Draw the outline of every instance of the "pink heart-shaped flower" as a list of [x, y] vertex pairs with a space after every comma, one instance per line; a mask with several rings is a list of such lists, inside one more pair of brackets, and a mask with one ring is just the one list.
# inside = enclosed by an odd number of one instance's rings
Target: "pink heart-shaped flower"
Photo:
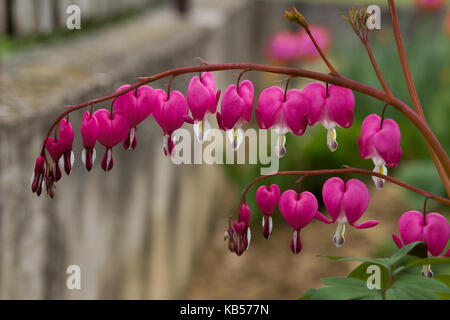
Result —
[[113, 112], [111, 117], [109, 110], [103, 109], [99, 109], [92, 115], [97, 119], [98, 125], [98, 135], [97, 139], [101, 144], [107, 148], [112, 148], [123, 140], [127, 135], [129, 130], [130, 124], [129, 119], [121, 112]]
[[299, 229], [304, 227], [309, 224], [316, 214], [318, 210], [318, 203], [316, 197], [311, 193], [307, 191], [302, 192], [299, 196], [295, 190], [286, 190], [281, 196], [279, 202], [279, 208], [281, 213], [285, 219], [293, 229]]

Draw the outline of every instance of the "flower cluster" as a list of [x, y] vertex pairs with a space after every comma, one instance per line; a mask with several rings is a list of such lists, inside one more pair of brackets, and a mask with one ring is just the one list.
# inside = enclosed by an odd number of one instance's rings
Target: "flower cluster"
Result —
[[[282, 216], [293, 229], [293, 235], [291, 241], [291, 251], [297, 255], [302, 249], [302, 243], [300, 235], [300, 231], [308, 225], [314, 218], [325, 223], [338, 223], [337, 231], [333, 239], [335, 246], [341, 247], [344, 243], [345, 224], [348, 223], [358, 229], [370, 228], [377, 225], [379, 221], [370, 221], [360, 224], [356, 224], [367, 208], [370, 200], [369, 192], [364, 183], [356, 179], [351, 179], [346, 182], [336, 176], [326, 181], [323, 187], [323, 200], [332, 220], [330, 220], [318, 211], [319, 207], [317, 199], [311, 192], [305, 191], [300, 193], [290, 189], [281, 193], [279, 188], [275, 183], [269, 186], [263, 185], [258, 188], [256, 194], [256, 201], [263, 215], [262, 226], [263, 235], [267, 240], [272, 232], [273, 227], [272, 216], [277, 206]], [[248, 238], [245, 228], [249, 228], [250, 211], [247, 205], [243, 203], [238, 221], [234, 221], [232, 226], [227, 229], [225, 234], [229, 249], [239, 255], [248, 249], [248, 243], [241, 237], [244, 233]]]
[[[217, 110], [221, 91], [216, 89], [215, 80], [211, 72], [205, 72], [192, 78], [187, 89], [187, 97], [178, 91], [167, 92], [146, 85], [135, 88], [125, 84], [119, 88], [110, 110], [104, 109], [85, 111], [80, 129], [83, 142], [82, 161], [88, 171], [92, 170], [96, 157], [95, 145], [98, 141], [105, 149], [101, 164], [102, 169], [109, 172], [114, 166], [112, 149], [121, 142], [125, 150], [136, 149], [138, 125], [151, 115], [156, 121], [163, 131], [163, 148], [165, 156], [173, 156], [175, 152], [175, 133], [185, 122], [193, 124], [195, 134], [200, 144], [206, 140], [211, 126], [207, 119], [209, 114], [215, 114], [219, 128], [225, 131], [233, 149], [237, 150], [243, 141], [244, 136], [241, 126], [251, 121], [254, 99], [254, 85], [248, 80], [229, 85], [224, 92], [219, 110]], [[308, 127], [320, 123], [327, 129], [327, 146], [332, 152], [338, 148], [336, 127], [348, 128], [352, 125], [355, 102], [353, 92], [349, 89], [338, 86], [312, 82], [302, 90], [294, 89], [289, 90], [274, 86], [265, 89], [261, 92], [255, 112], [256, 119], [260, 128], [274, 130], [278, 136], [274, 151], [280, 158], [286, 154], [286, 133], [302, 136]], [[75, 159], [72, 150], [74, 132], [67, 116], [60, 121], [58, 135], [46, 139], [44, 151], [37, 160], [32, 184], [32, 191], [40, 195], [44, 183], [49, 194], [53, 196], [56, 182], [62, 177], [62, 166], [69, 175]], [[378, 115], [371, 115], [363, 122], [361, 135], [358, 139], [361, 157], [372, 158], [375, 164], [375, 171], [386, 174], [386, 166], [397, 166], [401, 155], [400, 140], [400, 131], [397, 124], [391, 119], [382, 120]], [[384, 180], [374, 177], [377, 187], [381, 188]], [[51, 166], [46, 159], [45, 150], [49, 153], [53, 161]]]

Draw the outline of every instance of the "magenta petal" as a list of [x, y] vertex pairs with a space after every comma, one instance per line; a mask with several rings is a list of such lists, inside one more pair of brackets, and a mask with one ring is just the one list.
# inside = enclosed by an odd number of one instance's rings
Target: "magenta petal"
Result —
[[265, 215], [271, 215], [274, 211], [279, 200], [280, 196], [280, 190], [278, 186], [274, 184], [272, 184], [269, 189], [265, 184], [259, 187], [256, 192], [256, 201], [261, 211]]
[[327, 180], [323, 186], [322, 193], [324, 203], [330, 215], [334, 222], [338, 218], [341, 211], [343, 194], [344, 194], [345, 186], [344, 182], [339, 177], [334, 177]]
[[303, 94], [300, 90], [292, 89], [287, 92], [286, 97], [286, 101], [282, 105], [282, 109], [284, 121], [292, 132], [297, 135], [301, 135], [305, 132], [307, 125], [308, 112], [310, 108], [310, 104], [307, 96]]
[[64, 141], [65, 147], [65, 151], [68, 151], [72, 150], [73, 141], [74, 139], [74, 132], [72, 126], [69, 121], [64, 118], [63, 118], [60, 123], [59, 138], [57, 139]]
[[423, 214], [417, 211], [408, 211], [403, 213], [399, 220], [398, 226], [401, 237], [405, 245], [417, 241], [423, 241], [423, 231], [424, 219]]
[[201, 121], [204, 117], [207, 112], [215, 106], [216, 102], [214, 78], [212, 81], [213, 83], [209, 85], [214, 86], [214, 90], [210, 90], [204, 83], [204, 75], [202, 75], [202, 82], [198, 76], [194, 76], [191, 80], [188, 87], [187, 92], [187, 101], [194, 120]]
[[244, 103], [240, 96], [238, 95], [236, 87], [233, 83], [226, 89], [222, 98], [221, 105], [221, 112], [216, 114], [218, 119], [221, 118], [222, 127], [225, 131], [233, 128], [238, 120], [240, 119], [244, 111]]
[[250, 210], [247, 204], [243, 204], [240, 211], [239, 216], [239, 222], [244, 222], [245, 226], [249, 226], [250, 222]]
[[359, 224], [354, 223], [350, 223], [352, 226], [358, 229], [365, 229], [373, 227], [379, 224], [379, 222], [375, 220], [371, 220], [369, 221], [368, 221], [358, 225]]
[[353, 92], [349, 89], [338, 86], [333, 85], [329, 85], [329, 90], [328, 88], [329, 96], [325, 102], [325, 106], [330, 120], [336, 122], [340, 126], [344, 128], [348, 128], [352, 125], [353, 121], [353, 113], [355, 102]]
[[153, 113], [155, 119], [161, 127], [165, 134], [170, 134], [181, 127], [183, 125], [185, 117], [188, 115], [188, 110], [189, 110], [186, 98], [184, 96], [181, 92], [175, 90], [170, 93], [170, 97], [165, 101], [164, 100], [162, 104], [158, 104]]
[[378, 115], [374, 114], [370, 114], [370, 115], [366, 117], [362, 124], [361, 131], [361, 135], [358, 139], [358, 144], [361, 158], [365, 159], [373, 157], [376, 155], [374, 140], [375, 134], [379, 131], [381, 119]]
[[284, 94], [283, 90], [277, 86], [273, 86], [263, 90], [259, 97], [258, 104], [258, 108], [254, 110], [257, 117], [258, 123], [264, 124], [264, 128], [268, 129], [275, 125], [275, 124], [279, 124], [281, 115], [280, 111], [283, 104]]
[[425, 225], [423, 228], [423, 233], [424, 241], [427, 245], [429, 252], [434, 256], [438, 256], [445, 248], [447, 244], [450, 237], [450, 226], [446, 218], [440, 214], [436, 213], [428, 213], [425, 218]]
[[450, 257], [450, 247], [444, 255], [444, 257]]
[[316, 219], [324, 223], [329, 224], [333, 223], [336, 221], [334, 220], [329, 220], [328, 218], [318, 211], [317, 212], [315, 216]]
[[375, 147], [379, 155], [385, 160], [386, 164], [390, 167], [397, 166], [402, 154], [402, 150], [400, 146], [401, 140], [401, 135], [400, 128], [394, 120], [390, 119], [385, 119], [383, 123], [383, 127], [375, 136], [374, 141]]
[[127, 137], [130, 127], [130, 123], [128, 119], [121, 111], [113, 112], [112, 118], [109, 111], [105, 109], [99, 109], [92, 115], [97, 119], [98, 125], [98, 135], [97, 139], [101, 144], [107, 148], [111, 148], [119, 143]]
[[367, 208], [369, 204], [370, 198], [370, 194], [365, 184], [359, 180], [355, 179], [350, 179], [346, 184], [346, 190], [344, 193], [342, 201], [343, 208], [348, 222], [353, 225], [360, 218]]
[[392, 234], [393, 241], [394, 241], [396, 245], [400, 250], [403, 246], [403, 244], [400, 238], [394, 233], [395, 234]]
[[285, 219], [290, 225], [292, 228], [297, 229], [302, 228], [309, 224], [316, 214], [318, 208], [318, 204], [317, 200], [313, 194], [307, 191], [303, 192], [299, 195], [293, 190], [286, 190], [281, 196], [279, 202], [279, 207], [280, 211]]
[[91, 116], [90, 112], [86, 111], [83, 117], [83, 118], [80, 131], [81, 131], [81, 135], [83, 140], [83, 146], [86, 148], [91, 148], [95, 146], [98, 134], [98, 123], [96, 117]]
[[326, 87], [322, 83], [318, 82], [313, 82], [304, 87], [302, 91], [304, 95], [305, 94], [309, 101], [308, 122], [309, 125], [313, 125], [321, 120], [324, 112], [324, 108], [326, 95]]

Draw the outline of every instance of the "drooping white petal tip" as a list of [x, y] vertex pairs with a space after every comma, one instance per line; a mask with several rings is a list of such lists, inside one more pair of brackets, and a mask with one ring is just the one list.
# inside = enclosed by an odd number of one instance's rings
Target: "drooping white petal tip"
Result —
[[194, 123], [193, 128], [194, 126], [194, 132], [198, 142], [202, 145], [207, 138], [210, 131], [211, 127], [206, 117], [200, 122], [198, 122]]
[[227, 130], [227, 136], [231, 145], [233, 150], [236, 151], [237, 151], [242, 143], [244, 138], [244, 134], [242, 129], [238, 128], [239, 129], [234, 128], [233, 129]]
[[334, 128], [327, 131], [327, 145], [331, 152], [332, 152], [336, 151], [338, 147], [337, 136], [335, 128]]

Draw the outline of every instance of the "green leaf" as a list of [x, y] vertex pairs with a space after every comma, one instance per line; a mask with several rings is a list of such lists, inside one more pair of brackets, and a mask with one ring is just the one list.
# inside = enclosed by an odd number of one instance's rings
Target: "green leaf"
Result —
[[361, 299], [370, 299], [368, 298], [377, 299], [371, 296], [381, 295], [381, 290], [372, 290], [368, 289], [366, 282], [358, 279], [350, 278], [325, 278], [320, 280], [330, 287], [321, 288], [313, 292], [311, 296], [311, 300], [338, 300]]
[[438, 275], [435, 275], [434, 278], [435, 279], [443, 283], [449, 287], [450, 287], [450, 274], [442, 274]]
[[431, 265], [446, 264], [450, 264], [450, 258], [446, 257], [432, 257], [430, 258], [420, 259], [407, 264], [403, 270], [406, 270], [414, 267], [426, 265]]
[[422, 242], [416, 241], [418, 242], [414, 242], [407, 245], [395, 252], [391, 257], [392, 258], [387, 259], [386, 262], [390, 267], [404, 257], [414, 249], [420, 245], [421, 244], [423, 244], [423, 242]]
[[369, 259], [357, 257], [346, 257], [332, 256], [322, 255], [322, 257], [324, 257], [330, 260], [339, 262], [344, 261], [359, 261], [368, 262], [374, 264], [382, 265], [384, 267], [389, 269], [389, 265], [385, 263], [384, 259]]
[[386, 299], [414, 299], [418, 300], [425, 299], [429, 300], [432, 299], [439, 299], [442, 297], [436, 294], [450, 294], [450, 288], [447, 287], [447, 285], [437, 280], [432, 278], [428, 278], [416, 275], [404, 275], [398, 279], [386, 293]]
[[361, 264], [352, 271], [348, 276], [348, 277], [362, 280], [366, 282], [367, 284], [367, 280], [372, 274], [367, 272], [367, 271], [370, 266], [376, 265], [381, 268], [380, 269], [381, 275], [380, 273], [381, 278], [380, 285], [382, 289], [386, 289], [390, 287], [391, 285], [389, 274], [389, 272], [387, 268], [379, 264], [377, 264], [366, 262], [364, 262]]
[[297, 300], [310, 300], [311, 298], [311, 297], [316, 290], [317, 289], [311, 288], [307, 290], [303, 296], [302, 296]]

